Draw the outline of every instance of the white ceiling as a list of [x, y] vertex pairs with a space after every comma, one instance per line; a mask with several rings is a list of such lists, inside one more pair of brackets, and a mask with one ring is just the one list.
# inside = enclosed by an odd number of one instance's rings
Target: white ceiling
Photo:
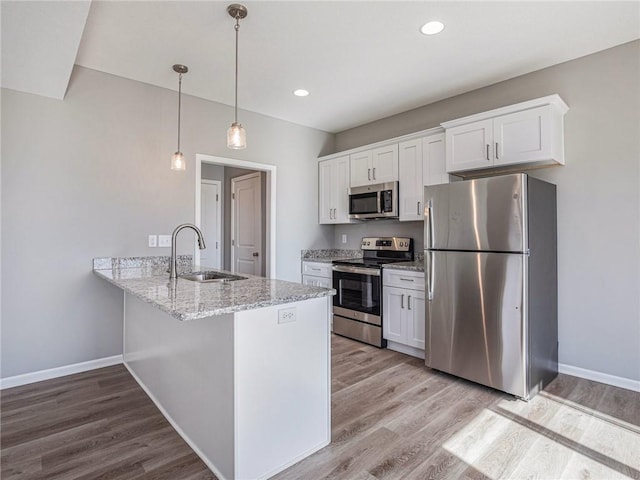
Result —
[[[551, 2], [353, 1], [247, 1], [248, 17], [240, 22], [239, 107], [333, 133], [487, 85], [640, 38], [640, 1]], [[230, 1], [92, 1], [86, 23], [77, 12], [84, 2], [3, 2], [2, 86], [31, 92], [29, 82], [22, 89], [14, 79], [5, 85], [5, 71], [40, 58], [65, 59], [77, 52], [75, 64], [177, 91], [177, 75], [171, 68], [174, 63], [184, 63], [191, 70], [183, 78], [183, 93], [233, 105], [234, 45], [234, 20], [225, 12]], [[69, 33], [62, 42], [49, 32], [31, 28], [26, 42], [24, 30], [15, 25], [5, 37], [5, 18], [8, 11], [19, 24], [34, 24], [33, 18], [64, 18], [72, 33], [84, 25], [84, 34], [75, 49]], [[51, 62], [39, 66], [40, 76], [51, 77], [54, 84], [67, 82], [71, 67], [66, 60], [67, 77]], [[445, 23], [445, 30], [437, 36], [423, 36], [419, 31], [420, 25], [433, 18]], [[306, 98], [293, 97], [292, 90], [303, 87], [312, 93]], [[48, 93], [42, 87], [32, 92], [56, 97], [59, 87]], [[11, 53], [11, 62], [5, 62], [5, 54]], [[40, 57], [33, 51], [40, 46]], [[22, 34], [20, 43], [14, 39]]]

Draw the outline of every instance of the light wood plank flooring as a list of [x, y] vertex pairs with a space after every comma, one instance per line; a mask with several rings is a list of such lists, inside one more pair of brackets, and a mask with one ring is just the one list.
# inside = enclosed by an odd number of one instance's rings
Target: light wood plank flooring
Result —
[[176, 480], [212, 479], [216, 478], [174, 430], [124, 367], [120, 365], [4, 390], [1, 395], [1, 480], [28, 479], [66, 480], [77, 479], [127, 479], [140, 478]]
[[[315, 480], [320, 478], [354, 480], [414, 478], [419, 479], [525, 479], [599, 479], [640, 478], [640, 394], [561, 374], [546, 390], [527, 403], [501, 393], [426, 368], [421, 360], [334, 336], [332, 342], [332, 444], [274, 477], [278, 479]], [[122, 365], [2, 391], [1, 479], [119, 479], [140, 478], [169, 479], [211, 479], [215, 477], [174, 431]]]

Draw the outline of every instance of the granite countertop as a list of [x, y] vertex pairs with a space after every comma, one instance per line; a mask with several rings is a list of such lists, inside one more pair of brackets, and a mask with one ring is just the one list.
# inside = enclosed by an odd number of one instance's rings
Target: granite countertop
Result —
[[405, 270], [411, 271], [424, 272], [424, 261], [409, 261], [407, 262], [398, 262], [387, 264], [382, 267], [386, 269]]
[[334, 249], [318, 249], [314, 250], [301, 250], [301, 260], [304, 261], [322, 263], [330, 263], [334, 260], [339, 260], [357, 258], [362, 258], [362, 250]]
[[[169, 280], [167, 270], [170, 257], [126, 257], [124, 258], [102, 258], [94, 259], [94, 273], [100, 277], [148, 303], [153, 305], [179, 320], [185, 321], [265, 307], [333, 295], [336, 290], [320, 287], [314, 287], [291, 282], [242, 274], [247, 279], [223, 283], [201, 283], [179, 278], [173, 282]], [[192, 266], [190, 262], [190, 256], [179, 256], [179, 274], [212, 269]], [[232, 273], [227, 271], [219, 270], [224, 273]]]

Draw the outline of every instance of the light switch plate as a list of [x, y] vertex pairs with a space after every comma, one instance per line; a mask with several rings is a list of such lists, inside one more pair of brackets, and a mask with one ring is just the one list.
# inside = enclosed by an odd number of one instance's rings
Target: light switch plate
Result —
[[157, 247], [157, 235], [149, 235], [148, 238], [148, 247]]
[[171, 247], [171, 235], [159, 235], [158, 238], [158, 246], [161, 247]]
[[347, 243], [347, 236], [346, 234], [342, 234], [342, 243], [345, 244]]

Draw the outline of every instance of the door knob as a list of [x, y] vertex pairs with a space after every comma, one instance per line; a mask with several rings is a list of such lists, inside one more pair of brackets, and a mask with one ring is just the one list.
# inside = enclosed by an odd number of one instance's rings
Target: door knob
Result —
[[251, 255], [253, 255], [253, 257], [257, 257], [259, 256], [259, 252], [255, 252]]

